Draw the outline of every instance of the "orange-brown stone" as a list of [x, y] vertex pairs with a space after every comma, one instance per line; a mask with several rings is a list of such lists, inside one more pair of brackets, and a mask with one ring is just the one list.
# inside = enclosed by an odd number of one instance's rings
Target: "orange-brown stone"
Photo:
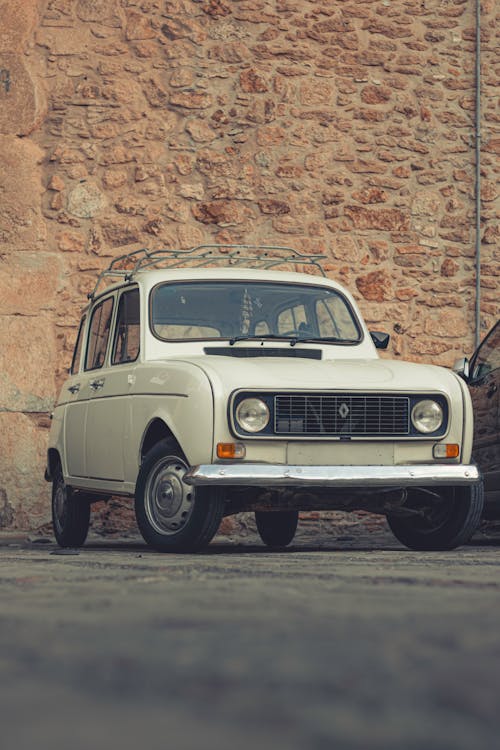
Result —
[[356, 279], [356, 285], [359, 291], [365, 299], [372, 301], [381, 302], [392, 299], [392, 285], [390, 276], [387, 271], [382, 270], [380, 271], [374, 271], [368, 274], [361, 276]]
[[255, 69], [251, 68], [241, 73], [239, 78], [241, 89], [247, 93], [262, 93], [268, 91], [268, 87], [263, 77], [257, 73]]
[[215, 201], [202, 202], [194, 205], [192, 209], [193, 214], [196, 219], [204, 224], [212, 224], [222, 226], [232, 226], [242, 223], [245, 219], [247, 214], [243, 207], [238, 202], [234, 201], [215, 200]]
[[345, 206], [345, 214], [352, 220], [354, 228], [362, 230], [379, 230], [393, 232], [398, 231], [408, 231], [410, 224], [409, 216], [397, 209], [369, 209], [358, 206]]
[[47, 236], [48, 228], [41, 211], [41, 198], [43, 191], [40, 166], [44, 155], [43, 151], [28, 139], [19, 139], [12, 136], [0, 136], [0, 161], [2, 165], [0, 172], [0, 194], [3, 198], [0, 202], [0, 237], [4, 251], [12, 252], [21, 250], [43, 248]]
[[43, 93], [26, 64], [26, 59], [20, 53], [0, 51], [0, 133], [26, 136], [35, 129], [43, 115], [45, 107]]

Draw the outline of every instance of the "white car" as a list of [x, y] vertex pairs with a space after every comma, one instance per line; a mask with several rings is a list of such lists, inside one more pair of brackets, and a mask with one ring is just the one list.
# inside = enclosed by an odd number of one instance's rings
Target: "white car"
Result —
[[[285, 546], [294, 538], [299, 510], [362, 509], [385, 515], [397, 539], [412, 549], [451, 549], [467, 541], [477, 527], [484, 501], [480, 474], [471, 460], [473, 421], [470, 397], [464, 380], [445, 368], [379, 359], [377, 349], [387, 347], [388, 335], [369, 332], [351, 295], [341, 285], [321, 275], [317, 256], [306, 256], [285, 248], [205, 246], [188, 251], [139, 251], [115, 260], [100, 277], [82, 318], [70, 372], [54, 409], [45, 478], [53, 483], [52, 502], [54, 533], [60, 546], [81, 546], [87, 537], [91, 502], [115, 496], [135, 498], [136, 521], [147, 544], [161, 551], [195, 551], [210, 543], [224, 515], [253, 510], [262, 541], [271, 546]], [[275, 265], [292, 262], [303, 266], [307, 274], [275, 270]], [[110, 287], [99, 289], [105, 279], [115, 279]]]

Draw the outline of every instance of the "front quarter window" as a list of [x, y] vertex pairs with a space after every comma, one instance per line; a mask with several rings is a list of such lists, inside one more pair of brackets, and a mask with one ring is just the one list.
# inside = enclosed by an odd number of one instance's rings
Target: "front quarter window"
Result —
[[83, 343], [83, 336], [85, 327], [86, 317], [84, 315], [80, 323], [80, 324], [77, 338], [73, 355], [72, 362], [70, 370], [70, 374], [74, 374], [78, 372], [80, 368], [81, 355]]

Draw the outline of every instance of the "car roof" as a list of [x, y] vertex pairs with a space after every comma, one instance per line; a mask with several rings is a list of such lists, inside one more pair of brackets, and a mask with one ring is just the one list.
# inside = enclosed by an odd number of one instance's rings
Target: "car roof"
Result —
[[111, 284], [103, 289], [96, 296], [91, 299], [91, 303], [119, 289], [127, 288], [134, 285], [139, 285], [148, 291], [161, 282], [200, 281], [227, 281], [270, 282], [303, 284], [328, 287], [345, 295], [350, 296], [346, 289], [339, 283], [323, 276], [293, 271], [284, 271], [256, 269], [239, 266], [237, 268], [225, 267], [198, 267], [194, 268], [184, 267], [177, 269], [149, 269], [139, 270], [127, 277], [124, 281]]

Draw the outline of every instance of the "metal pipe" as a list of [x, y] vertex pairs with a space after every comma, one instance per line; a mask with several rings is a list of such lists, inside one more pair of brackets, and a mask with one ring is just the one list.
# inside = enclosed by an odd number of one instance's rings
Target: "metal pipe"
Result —
[[476, 0], [476, 44], [475, 67], [475, 85], [476, 89], [475, 108], [475, 221], [475, 267], [476, 287], [475, 310], [475, 349], [479, 345], [481, 338], [481, 4], [481, 0]]

